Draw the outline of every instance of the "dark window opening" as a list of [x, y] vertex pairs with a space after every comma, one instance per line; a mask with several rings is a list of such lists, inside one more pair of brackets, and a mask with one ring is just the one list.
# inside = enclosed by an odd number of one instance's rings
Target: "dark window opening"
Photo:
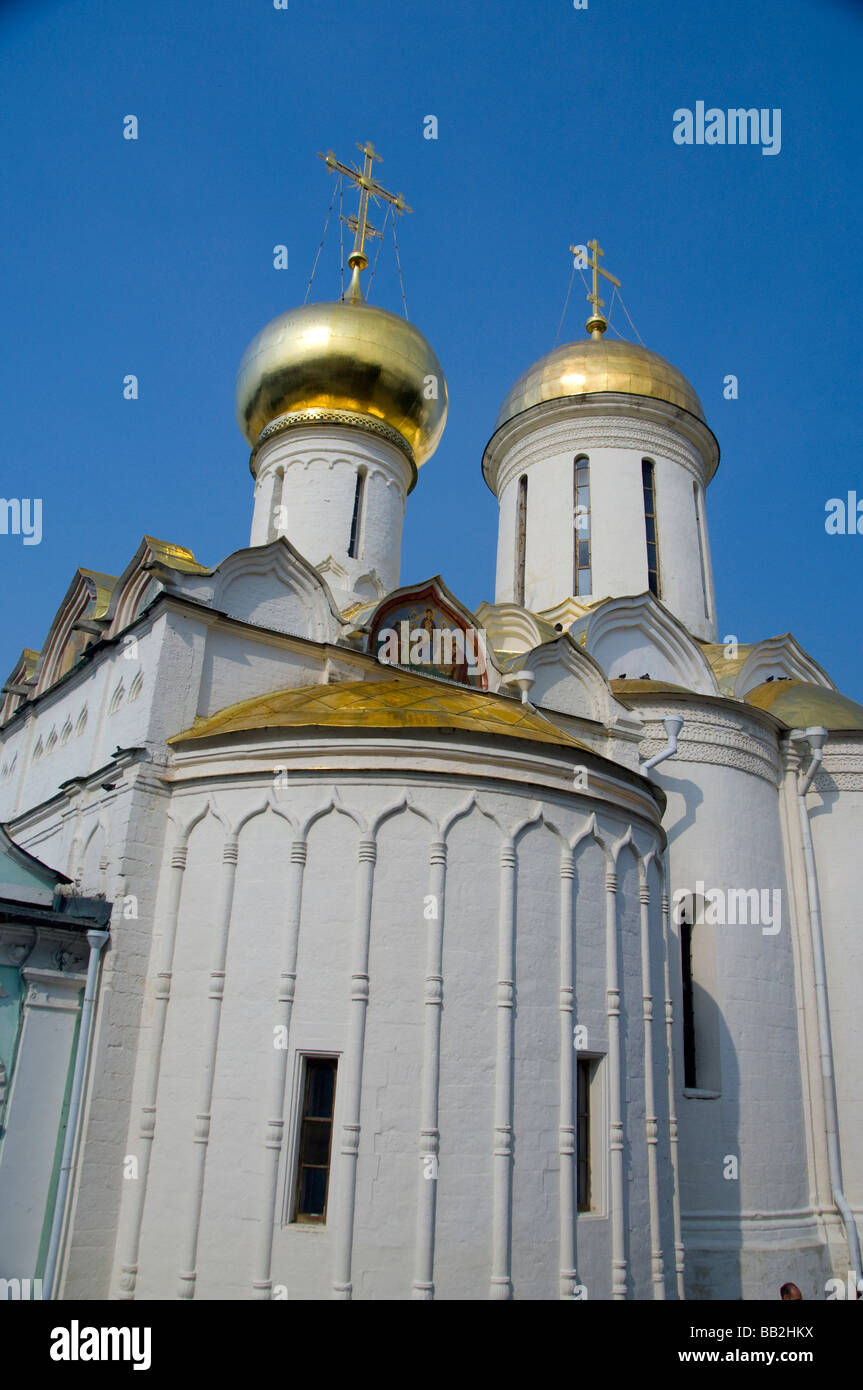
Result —
[[695, 1024], [693, 990], [692, 945], [693, 924], [687, 922], [684, 909], [680, 924], [680, 937], [682, 972], [683, 1042], [684, 1064], [684, 1084], [686, 1088], [696, 1088]]
[[650, 460], [642, 459], [642, 474], [648, 577], [648, 588], [656, 597], [660, 597], [659, 578], [658, 545], [654, 473], [654, 465]]
[[590, 1117], [589, 1094], [592, 1064], [590, 1060], [577, 1060], [576, 1146], [576, 1175], [577, 1211], [590, 1211]]
[[515, 602], [524, 607], [525, 597], [526, 534], [527, 500], [527, 493], [528, 481], [526, 475], [519, 478], [517, 504], [516, 547]]
[[348, 551], [348, 557], [357, 559], [359, 552], [360, 525], [365, 481], [365, 473], [361, 470], [357, 475], [353, 510]]
[[324, 1223], [326, 1218], [331, 1152], [337, 1062], [336, 1058], [321, 1058], [307, 1057], [305, 1067], [295, 1202], [294, 1220], [303, 1223]]
[[589, 468], [589, 459], [583, 455], [575, 459], [574, 474], [574, 594], [582, 596], [590, 594], [592, 585], [591, 566], [591, 534]]
[[699, 553], [704, 612], [706, 618], [710, 617], [708, 601], [708, 591], [707, 572], [703, 531], [703, 525], [698, 486], [697, 482], [693, 482], [693, 492]]

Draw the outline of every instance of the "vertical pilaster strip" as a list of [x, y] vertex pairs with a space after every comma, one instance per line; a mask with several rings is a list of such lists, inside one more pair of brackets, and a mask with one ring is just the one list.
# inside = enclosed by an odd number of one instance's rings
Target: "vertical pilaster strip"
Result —
[[352, 1253], [355, 1212], [365, 1028], [369, 994], [368, 970], [376, 845], [373, 838], [359, 841], [357, 891], [348, 1047], [343, 1095], [343, 1116], [338, 1179], [340, 1190], [340, 1217], [335, 1235], [333, 1297], [342, 1300], [350, 1300], [352, 1296]]
[[183, 1265], [178, 1276], [178, 1298], [189, 1301], [195, 1297], [197, 1276], [197, 1251], [211, 1120], [212, 1101], [225, 978], [225, 971], [238, 859], [238, 843], [235, 835], [229, 835], [224, 843], [220, 901], [216, 922], [217, 926], [213, 965], [210, 972], [208, 995], [210, 1004], [200, 1105], [195, 1117], [193, 1152], [193, 1173], [188, 1216], [183, 1251]]
[[277, 1048], [274, 1040], [269, 1103], [269, 1117], [266, 1123], [264, 1142], [266, 1168], [257, 1251], [257, 1273], [252, 1282], [254, 1300], [270, 1300], [272, 1295], [272, 1253], [276, 1214], [279, 1168], [284, 1136], [285, 1093], [289, 1056], [290, 1026], [294, 1001], [304, 873], [308, 848], [304, 840], [296, 839], [291, 846], [287, 903], [286, 930], [282, 969], [280, 974], [277, 1023], [285, 1032]]
[[666, 870], [663, 871], [662, 913], [664, 940], [664, 970], [665, 1004], [670, 1153], [673, 1183], [672, 1201], [677, 1299], [684, 1300], [684, 1246], [682, 1236], [680, 1201], [678, 1135], [678, 1126], [676, 1114], [676, 1090], [673, 1027], [673, 1008], [670, 981], [670, 964], [671, 934]]
[[261, 479], [256, 491], [251, 531], [250, 546], [266, 545], [276, 538], [279, 533], [275, 518], [276, 507], [282, 503], [282, 480], [277, 469], [273, 469]]
[[652, 1031], [653, 1019], [653, 1001], [650, 968], [650, 893], [646, 878], [642, 877], [639, 890], [640, 908], [642, 980], [643, 996], [644, 1060], [645, 1115], [652, 1279], [655, 1300], [665, 1300], [665, 1290], [659, 1195], [658, 1156], [658, 1122], [656, 1114], [655, 1062]]
[[172, 973], [178, 920], [187, 856], [186, 842], [175, 845], [171, 855], [168, 898], [164, 916], [164, 927], [156, 978], [155, 999], [151, 1031], [152, 1040], [147, 1055], [142, 1089], [143, 1099], [139, 1126], [138, 1179], [124, 1185], [125, 1202], [121, 1214], [118, 1248], [124, 1252], [120, 1269], [118, 1299], [129, 1302], [135, 1298], [141, 1232], [146, 1198], [149, 1168], [156, 1123], [158, 1085], [167, 1013], [171, 993]]
[[102, 855], [99, 862], [99, 876], [100, 892], [107, 897], [107, 878], [110, 862], [108, 857], [107, 844], [103, 845]]
[[621, 1300], [627, 1298], [627, 1267], [625, 1243], [624, 1181], [624, 1130], [622, 1106], [622, 1064], [620, 1030], [620, 1006], [621, 996], [617, 931], [617, 873], [609, 868], [606, 873], [606, 975], [609, 1087], [609, 1142], [611, 1177], [612, 1259], [612, 1299]]
[[560, 1076], [559, 1154], [560, 1158], [560, 1299], [572, 1299], [577, 1281], [576, 1264], [576, 1101], [573, 1017], [574, 1011], [573, 913], [574, 885], [573, 850], [566, 848], [562, 853], [560, 872]]
[[[436, 915], [429, 919], [426, 949], [426, 974], [424, 1000], [424, 1051], [421, 1108], [419, 1191], [417, 1209], [417, 1237], [412, 1298], [427, 1302], [434, 1299], [434, 1252], [438, 1162], [440, 1149], [439, 1102], [441, 1025], [443, 998], [442, 962], [447, 854], [446, 843], [438, 841], [431, 846], [428, 891], [435, 905]], [[431, 1161], [432, 1176], [427, 1176], [424, 1159]]]
[[497, 993], [497, 1033], [495, 1095], [495, 1136], [493, 1182], [493, 1244], [490, 1298], [494, 1300], [512, 1299], [511, 1254], [513, 1156], [513, 1074], [515, 975], [515, 908], [516, 854], [514, 844], [510, 842], [500, 850], [499, 947]]

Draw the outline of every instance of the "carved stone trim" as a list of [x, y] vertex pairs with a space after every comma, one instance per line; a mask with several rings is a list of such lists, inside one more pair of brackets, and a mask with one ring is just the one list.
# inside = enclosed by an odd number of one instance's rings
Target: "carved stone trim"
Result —
[[855, 770], [849, 769], [834, 771], [822, 771], [817, 774], [813, 783], [814, 790], [823, 794], [838, 791], [863, 791], [863, 767]]
[[703, 487], [708, 480], [704, 462], [696, 446], [672, 426], [645, 419], [642, 414], [635, 418], [614, 412], [607, 408], [609, 413], [600, 415], [585, 414], [554, 420], [534, 421], [530, 431], [525, 430], [500, 449], [502, 454], [496, 481], [498, 497], [512, 480], [513, 475], [561, 450], [624, 449], [655, 455], [680, 465]]
[[24, 1002], [27, 1009], [41, 1008], [78, 1013], [80, 992], [86, 983], [86, 975], [31, 967], [24, 967], [22, 974], [26, 987]]
[[[714, 712], [707, 713], [688, 706], [679, 742], [678, 760], [730, 767], [762, 778], [775, 787], [779, 787], [782, 777], [782, 765], [778, 748], [754, 729], [748, 730]], [[660, 721], [663, 715], [676, 711], [663, 705], [639, 710], [645, 723], [647, 738], [639, 747], [640, 757], [645, 760], [659, 752], [667, 744], [667, 737]]]
[[294, 428], [322, 424], [334, 424], [362, 430], [380, 437], [398, 448], [415, 467], [414, 453], [408, 441], [396, 430], [385, 422], [363, 414], [346, 410], [312, 408], [288, 413], [279, 416], [268, 424], [261, 433], [250, 458], [250, 467], [252, 467], [257, 454], [263, 445], [275, 436]]
[[859, 735], [847, 734], [838, 731], [831, 734], [825, 746], [823, 763], [815, 776], [813, 788], [816, 792], [827, 793], [838, 791], [863, 791], [863, 740]]

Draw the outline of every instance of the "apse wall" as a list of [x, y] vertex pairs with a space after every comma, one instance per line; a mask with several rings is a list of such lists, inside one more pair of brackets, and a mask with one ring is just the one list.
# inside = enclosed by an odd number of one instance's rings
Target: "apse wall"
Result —
[[[177, 832], [166, 853], [145, 1011], [151, 1024], [136, 1074], [129, 1153], [152, 1147], [137, 1184], [124, 1186], [114, 1288], [122, 1298], [425, 1298], [461, 1299], [520, 1298], [608, 1297], [614, 1292], [612, 1254], [617, 1249], [628, 1296], [676, 1295], [671, 1164], [659, 1164], [650, 1195], [648, 1145], [670, 1154], [660, 878], [644, 856], [657, 848], [656, 830], [582, 798], [535, 798], [528, 789], [472, 791], [456, 778], [427, 785], [418, 773], [406, 788], [385, 775], [353, 781], [298, 774], [287, 790], [271, 792], [270, 780], [227, 779], [175, 794], [172, 813]], [[338, 1057], [330, 1191], [325, 1226], [291, 1222], [303, 1054]], [[581, 1054], [591, 1058], [591, 1210], [573, 1215], [575, 1075]], [[645, 1091], [645, 991], [652, 995], [653, 1117], [648, 1116]], [[587, 1027], [587, 1048], [572, 1046], [575, 1022]], [[621, 1143], [607, 1147], [620, 1103]], [[430, 1153], [438, 1159], [437, 1177], [426, 1175]]]

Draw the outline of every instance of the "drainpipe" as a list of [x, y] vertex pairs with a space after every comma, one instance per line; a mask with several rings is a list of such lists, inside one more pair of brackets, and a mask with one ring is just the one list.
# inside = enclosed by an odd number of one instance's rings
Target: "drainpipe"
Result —
[[828, 736], [827, 728], [815, 726], [802, 730], [792, 730], [790, 740], [808, 744], [812, 756], [805, 773], [801, 766], [797, 776], [797, 792], [807, 886], [810, 931], [813, 954], [816, 1008], [818, 1021], [820, 1056], [825, 1109], [825, 1122], [830, 1181], [834, 1203], [844, 1223], [848, 1244], [850, 1266], [854, 1273], [855, 1287], [861, 1278], [861, 1257], [859, 1237], [853, 1213], [843, 1190], [837, 1099], [826, 978], [826, 967], [817, 872], [810, 819], [806, 805], [806, 795], [823, 760], [823, 748]]
[[678, 748], [678, 739], [684, 720], [682, 715], [676, 714], [665, 716], [663, 720], [668, 739], [666, 746], [650, 759], [639, 764], [639, 773], [644, 776], [654, 767], [676, 753]]
[[517, 687], [521, 695], [521, 702], [527, 704], [530, 690], [535, 683], [536, 677], [534, 673], [526, 669], [521, 669], [504, 676], [502, 681], [504, 685]]
[[86, 933], [90, 951], [65, 1137], [46, 1264], [43, 1276], [43, 1299], [52, 1299], [61, 1240], [65, 1221], [69, 1186], [78, 1134], [81, 1104], [101, 949], [109, 939], [108, 931], [91, 929]]

